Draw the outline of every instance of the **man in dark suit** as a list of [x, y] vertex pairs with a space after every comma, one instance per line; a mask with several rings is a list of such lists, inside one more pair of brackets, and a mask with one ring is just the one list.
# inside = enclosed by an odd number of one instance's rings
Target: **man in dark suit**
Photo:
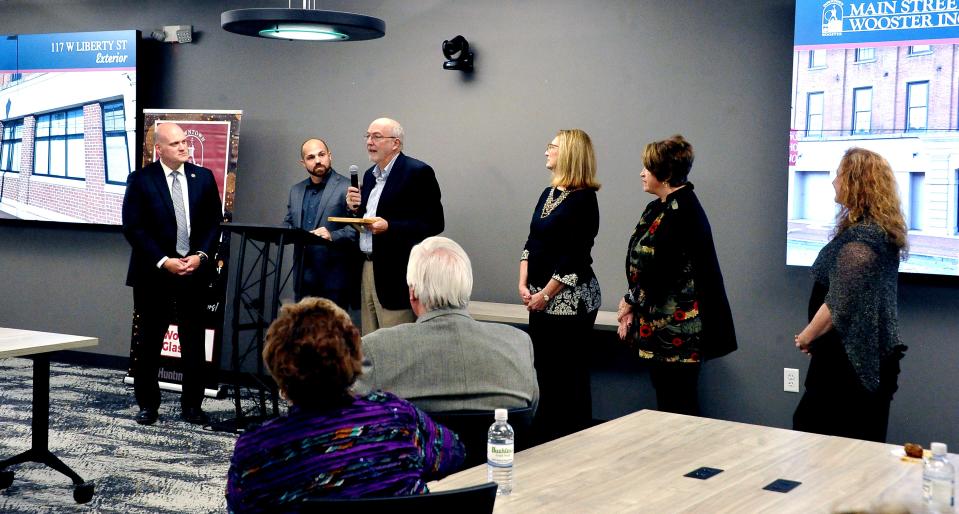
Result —
[[404, 132], [399, 123], [389, 118], [380, 118], [371, 122], [366, 135], [367, 152], [374, 165], [365, 172], [361, 190], [351, 187], [347, 195], [347, 202], [351, 210], [373, 221], [359, 236], [359, 247], [365, 258], [362, 271], [361, 306], [362, 334], [369, 334], [377, 329], [415, 321], [416, 317], [410, 306], [405, 277], [411, 248], [427, 237], [439, 234], [444, 229], [444, 218], [440, 190], [433, 169], [425, 163], [402, 154]]
[[356, 246], [357, 232], [352, 226], [342, 223], [329, 222], [328, 217], [351, 217], [344, 200], [350, 181], [332, 168], [333, 157], [325, 141], [316, 138], [305, 141], [301, 147], [301, 163], [309, 174], [308, 178], [293, 185], [290, 191], [285, 222], [288, 227], [306, 230], [330, 242], [296, 248], [296, 262], [303, 265], [302, 284], [296, 292], [297, 301], [306, 296], [316, 296], [330, 299], [345, 310], [349, 309], [350, 300], [358, 286], [352, 260]]
[[210, 422], [200, 406], [203, 398], [202, 367], [204, 360], [204, 324], [207, 300], [207, 288], [213, 267], [210, 259], [217, 247], [222, 208], [217, 186], [211, 171], [187, 162], [189, 155], [185, 134], [178, 125], [171, 123], [157, 124], [155, 149], [160, 159], [129, 175], [122, 209], [123, 233], [133, 248], [126, 285], [132, 286], [140, 342], [133, 355], [134, 363], [135, 396], [140, 409], [135, 419], [138, 423], [148, 425], [156, 422], [160, 403], [158, 376], [160, 350], [169, 324], [177, 322], [183, 368], [181, 418], [189, 423], [204, 424]]

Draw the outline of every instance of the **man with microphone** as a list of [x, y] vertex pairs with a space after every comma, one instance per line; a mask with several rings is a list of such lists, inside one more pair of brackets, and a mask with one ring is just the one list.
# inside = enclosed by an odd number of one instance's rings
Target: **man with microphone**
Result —
[[[303, 267], [302, 283], [295, 292], [296, 300], [309, 296], [326, 297], [348, 311], [357, 290], [358, 282], [354, 266], [357, 231], [348, 224], [329, 222], [328, 217], [347, 217], [352, 215], [347, 209], [344, 199], [350, 182], [332, 168], [333, 156], [324, 140], [317, 138], [311, 138], [302, 143], [300, 163], [308, 174], [307, 178], [293, 185], [290, 191], [286, 216], [284, 222], [290, 228], [300, 228], [328, 241], [329, 243], [297, 247], [295, 251], [295, 262]], [[356, 176], [355, 166], [351, 166], [351, 175]]]
[[362, 187], [350, 187], [346, 196], [347, 206], [357, 215], [374, 220], [359, 236], [359, 247], [364, 259], [363, 263], [360, 307], [362, 332], [366, 335], [380, 328], [416, 321], [416, 316], [411, 308], [406, 275], [411, 248], [426, 238], [441, 233], [444, 228], [444, 217], [440, 189], [433, 169], [425, 163], [402, 154], [404, 134], [403, 128], [397, 121], [387, 118], [378, 118], [371, 123], [365, 136], [367, 152], [374, 165], [365, 172]]

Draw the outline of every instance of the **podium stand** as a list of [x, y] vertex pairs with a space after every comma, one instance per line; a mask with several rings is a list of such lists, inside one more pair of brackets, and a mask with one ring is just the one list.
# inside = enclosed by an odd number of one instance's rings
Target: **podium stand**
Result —
[[[233, 269], [232, 287], [231, 348], [231, 378], [236, 418], [214, 424], [214, 430], [241, 432], [279, 414], [278, 403], [278, 390], [275, 382], [264, 370], [264, 365], [261, 357], [266, 331], [278, 313], [281, 292], [291, 276], [282, 272], [285, 249], [288, 244], [303, 245], [330, 244], [326, 240], [304, 230], [260, 224], [222, 223], [221, 229], [240, 235], [239, 253]], [[252, 393], [258, 413], [251, 416], [244, 412], [241, 401], [243, 388]], [[255, 350], [256, 372], [243, 372], [242, 363]], [[303, 272], [302, 261], [296, 264], [296, 290], [300, 289]], [[270, 413], [267, 407], [268, 392], [272, 406]], [[246, 270], [246, 261], [253, 258], [252, 264]]]

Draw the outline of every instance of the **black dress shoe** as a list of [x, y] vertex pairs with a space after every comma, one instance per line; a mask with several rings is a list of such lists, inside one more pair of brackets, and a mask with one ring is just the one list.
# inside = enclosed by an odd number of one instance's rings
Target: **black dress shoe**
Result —
[[135, 417], [135, 421], [139, 424], [144, 425], [151, 425], [155, 423], [158, 418], [158, 414], [157, 410], [153, 409], [141, 408]]
[[205, 425], [210, 423], [209, 417], [199, 408], [184, 408], [180, 416], [182, 420], [192, 424]]

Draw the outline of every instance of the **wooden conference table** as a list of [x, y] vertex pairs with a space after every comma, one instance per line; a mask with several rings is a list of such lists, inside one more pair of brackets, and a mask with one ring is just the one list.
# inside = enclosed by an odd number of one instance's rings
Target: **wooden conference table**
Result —
[[93, 483], [87, 483], [48, 450], [49, 406], [49, 353], [62, 350], [90, 347], [98, 345], [98, 338], [6, 328], [0, 327], [0, 358], [21, 357], [30, 357], [34, 361], [33, 369], [32, 443], [30, 449], [16, 456], [0, 461], [0, 489], [8, 488], [14, 477], [13, 472], [3, 470], [9, 466], [30, 461], [44, 464], [68, 476], [75, 484], [74, 497], [78, 503], [85, 503], [91, 499], [93, 494]]
[[[514, 462], [514, 488], [511, 496], [497, 498], [494, 513], [614, 513], [618, 512], [683, 513], [831, 512], [870, 508], [880, 503], [898, 502], [919, 513], [922, 461], [894, 455], [899, 446], [705, 418], [643, 410], [516, 454]], [[435, 492], [485, 483], [487, 466], [481, 464], [428, 485]], [[763, 490], [765, 486], [778, 479], [802, 482], [788, 493]], [[683, 477], [687, 473], [703, 466], [725, 470], [705, 480]]]

